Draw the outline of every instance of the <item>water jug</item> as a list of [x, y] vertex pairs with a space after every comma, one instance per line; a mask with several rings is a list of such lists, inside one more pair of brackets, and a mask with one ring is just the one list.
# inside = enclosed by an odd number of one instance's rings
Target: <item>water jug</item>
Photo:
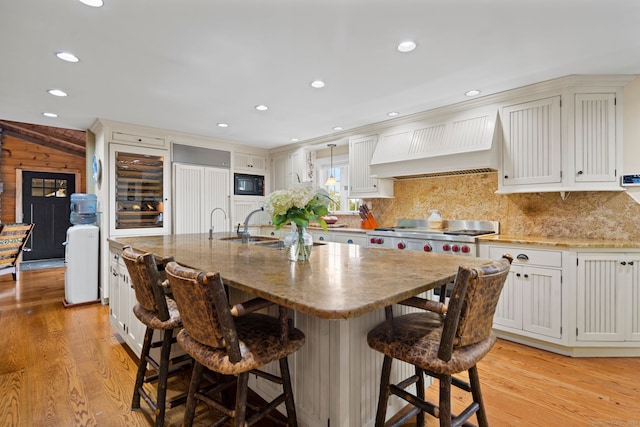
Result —
[[70, 220], [71, 224], [94, 224], [97, 220], [97, 196], [93, 194], [73, 193], [70, 198], [71, 202], [70, 209], [71, 209]]

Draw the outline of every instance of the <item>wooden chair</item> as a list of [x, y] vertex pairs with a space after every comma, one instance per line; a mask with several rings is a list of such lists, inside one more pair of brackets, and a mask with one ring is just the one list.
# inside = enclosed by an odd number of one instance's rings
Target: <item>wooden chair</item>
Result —
[[5, 274], [11, 272], [13, 280], [16, 281], [18, 276], [19, 268], [18, 262], [21, 254], [35, 224], [15, 223], [9, 223], [7, 224], [0, 224], [0, 274]]
[[[279, 306], [279, 318], [254, 312], [272, 303], [259, 298], [231, 308], [219, 272], [204, 272], [184, 267], [172, 261], [166, 268], [167, 277], [179, 308], [183, 315], [184, 328], [178, 335], [178, 342], [195, 360], [184, 419], [184, 426], [192, 426], [197, 401], [201, 401], [214, 410], [224, 414], [213, 426], [220, 426], [232, 419], [232, 426], [250, 426], [267, 416], [279, 405], [284, 402], [289, 426], [297, 426], [297, 421], [287, 357], [302, 347], [306, 338], [301, 331], [290, 326], [287, 309]], [[249, 373], [282, 385], [284, 391], [272, 401], [259, 408], [247, 404]], [[226, 376], [227, 381], [221, 382], [206, 394], [198, 392], [205, 367], [221, 376]], [[280, 377], [276, 376], [258, 369], [273, 361], [279, 361]], [[235, 388], [235, 405], [224, 400], [225, 393]]]
[[[391, 306], [385, 308], [386, 320], [369, 332], [367, 339], [370, 347], [384, 354], [379, 398], [375, 426], [385, 426], [387, 402], [390, 394], [399, 396], [414, 407], [392, 425], [400, 425], [410, 417], [417, 415], [417, 426], [425, 426], [424, 411], [438, 418], [441, 427], [471, 425], [465, 422], [475, 413], [480, 427], [489, 427], [482, 397], [476, 364], [489, 352], [497, 339], [491, 330], [497, 302], [508, 274], [512, 257], [505, 254], [502, 259], [480, 269], [473, 269], [463, 266], [459, 267], [448, 307], [440, 302], [415, 297], [403, 301], [399, 304], [427, 310], [394, 317]], [[451, 412], [451, 384], [472, 394], [473, 402], [455, 417]], [[390, 384], [391, 363], [394, 358], [415, 366], [415, 374], [397, 384]], [[424, 377], [425, 373], [439, 380], [440, 392], [438, 404], [425, 401]], [[452, 376], [466, 370], [469, 374], [469, 383]], [[405, 390], [414, 383], [417, 389], [415, 395]]]
[[[135, 315], [146, 327], [143, 345], [137, 372], [132, 401], [132, 410], [140, 409], [140, 402], [141, 396], [152, 409], [155, 414], [155, 425], [159, 427], [164, 425], [165, 414], [166, 410], [186, 402], [186, 391], [166, 402], [168, 378], [190, 367], [192, 363], [185, 363], [191, 358], [184, 354], [173, 358], [169, 357], [175, 340], [174, 332], [182, 327], [182, 321], [175, 302], [166, 295], [166, 290], [162, 285], [164, 264], [172, 259], [157, 260], [152, 254], [137, 252], [129, 246], [123, 249], [122, 257], [129, 273], [135, 292], [137, 303], [133, 309]], [[157, 381], [157, 392], [154, 400], [144, 388], [143, 384]], [[150, 354], [151, 348], [161, 347], [159, 360], [155, 360]], [[153, 342], [153, 336], [155, 330], [162, 331], [162, 341]], [[146, 375], [149, 364], [155, 372]]]

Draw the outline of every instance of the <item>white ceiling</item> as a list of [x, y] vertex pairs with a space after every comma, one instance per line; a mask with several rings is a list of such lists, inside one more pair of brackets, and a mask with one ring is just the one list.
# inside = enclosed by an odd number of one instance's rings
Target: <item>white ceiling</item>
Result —
[[[75, 0], [1, 0], [0, 19], [0, 119], [86, 130], [96, 117], [218, 138], [265, 149], [289, 144], [291, 138], [305, 140], [331, 134], [335, 125], [348, 129], [388, 119], [387, 112], [398, 111], [402, 116], [465, 100], [464, 92], [478, 88], [485, 95], [571, 74], [640, 74], [640, 2], [636, 0], [179, 0], [106, 0], [103, 8], [91, 8]], [[54, 57], [56, 51], [69, 51], [80, 57], [80, 63], [68, 64]], [[404, 40], [416, 40], [417, 50], [407, 54], [398, 53], [395, 45]], [[69, 93], [65, 98], [54, 97], [45, 91], [56, 87]], [[308, 85], [314, 79], [324, 80], [327, 87], [317, 90]], [[265, 103], [271, 109], [261, 113], [253, 107]], [[54, 119], [41, 116], [46, 110], [60, 115]], [[225, 130], [216, 126], [219, 121], [230, 124]]]

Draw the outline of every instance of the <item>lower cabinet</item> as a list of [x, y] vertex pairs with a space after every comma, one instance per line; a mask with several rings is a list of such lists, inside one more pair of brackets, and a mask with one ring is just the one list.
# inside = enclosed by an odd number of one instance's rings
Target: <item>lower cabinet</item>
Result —
[[577, 304], [576, 345], [584, 345], [615, 342], [623, 346], [631, 343], [636, 347], [640, 341], [640, 253], [579, 253], [577, 264], [577, 282], [576, 286]]
[[328, 241], [340, 243], [353, 244], [360, 246], [367, 246], [367, 239], [365, 234], [361, 233], [353, 232], [331, 231], [319, 231], [313, 230], [309, 232], [313, 235], [314, 241], [320, 241], [318, 242]]
[[133, 308], [136, 303], [135, 291], [129, 277], [127, 268], [120, 256], [121, 250], [112, 246], [110, 249], [110, 279], [110, 322], [116, 331], [137, 356], [140, 356], [146, 328], [135, 316], [133, 312]]
[[563, 336], [562, 271], [562, 252], [540, 250], [521, 247], [487, 246], [485, 256], [492, 259], [499, 259], [504, 253], [510, 253], [514, 258], [510, 272], [499, 301], [494, 318], [494, 328], [499, 331], [503, 331], [555, 343], [561, 344]]

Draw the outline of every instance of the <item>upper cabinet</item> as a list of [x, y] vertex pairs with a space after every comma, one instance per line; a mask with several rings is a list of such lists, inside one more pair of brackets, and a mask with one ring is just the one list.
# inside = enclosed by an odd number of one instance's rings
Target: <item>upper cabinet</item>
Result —
[[569, 139], [573, 144], [575, 155], [575, 169], [573, 177], [576, 186], [589, 186], [595, 183], [610, 183], [616, 186], [619, 182], [618, 176], [620, 151], [621, 145], [617, 145], [617, 116], [616, 93], [576, 93], [574, 99], [574, 126], [569, 128]]
[[561, 185], [561, 159], [560, 96], [552, 97], [504, 107], [502, 111], [503, 130], [504, 136], [503, 140], [501, 181], [503, 187], [511, 187], [526, 188], [543, 185]]
[[371, 178], [370, 164], [378, 141], [378, 135], [369, 135], [369, 136], [349, 138], [349, 198], [388, 198], [393, 197], [393, 181], [386, 179]]
[[501, 163], [499, 177], [499, 193], [593, 191], [621, 191], [620, 178], [622, 167], [622, 92], [625, 81], [612, 81], [604, 86], [598, 86], [598, 80], [590, 80], [583, 84], [578, 83], [555, 90], [546, 97], [539, 97], [512, 105], [502, 106], [501, 113], [503, 135], [501, 147]]
[[310, 151], [308, 152], [302, 148], [286, 152], [278, 153], [271, 156], [271, 191], [287, 189], [291, 186], [301, 182], [313, 181], [313, 165], [315, 161], [315, 153]]
[[256, 173], [262, 173], [266, 172], [267, 166], [267, 161], [265, 156], [255, 154], [251, 154], [239, 152], [234, 152], [234, 169], [238, 169], [242, 170], [249, 171]]

